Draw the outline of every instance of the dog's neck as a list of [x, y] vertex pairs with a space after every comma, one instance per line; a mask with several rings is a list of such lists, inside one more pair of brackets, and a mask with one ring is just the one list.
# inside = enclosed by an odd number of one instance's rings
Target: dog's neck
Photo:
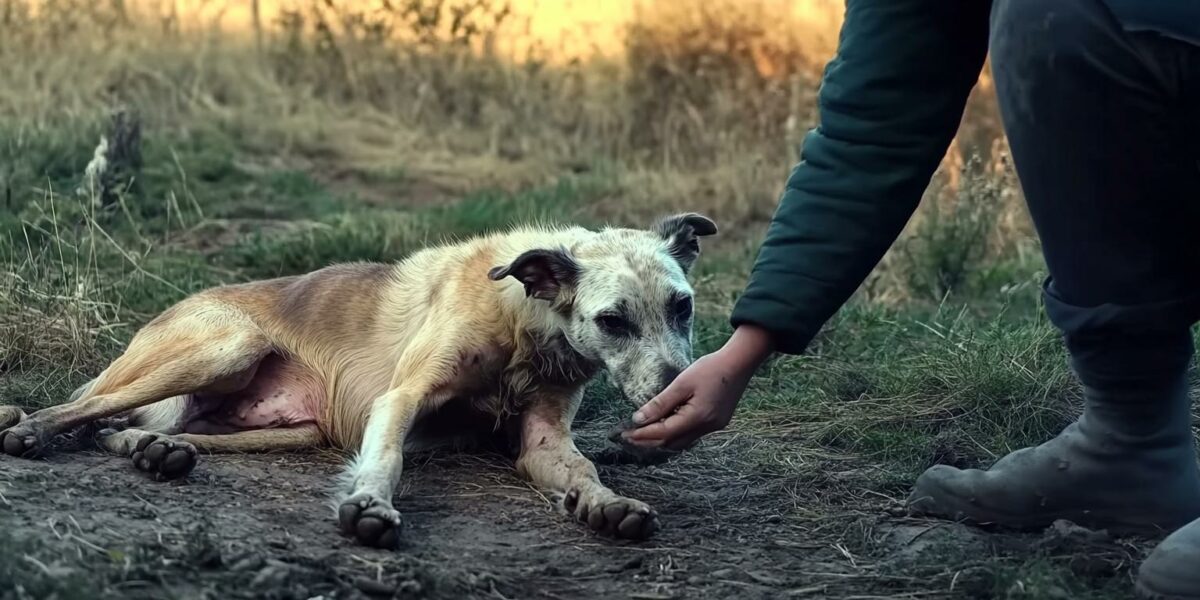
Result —
[[529, 402], [548, 393], [554, 396], [570, 397], [599, 371], [597, 366], [573, 349], [560, 329], [553, 328], [545, 329], [523, 329], [514, 332], [509, 361], [502, 374], [499, 394], [482, 397], [478, 408], [497, 417], [497, 423], [524, 410]]
[[560, 328], [527, 331], [528, 364], [541, 383], [558, 387], [569, 388], [583, 385], [599, 371], [599, 365], [589, 359], [572, 347], [565, 334]]
[[538, 374], [563, 373], [563, 367], [574, 371], [595, 373], [596, 369], [585, 356], [573, 348], [567, 338], [566, 329], [569, 325], [574, 310], [573, 298], [566, 294], [549, 301], [527, 297], [518, 285], [509, 284], [502, 294], [502, 310], [511, 311], [509, 321], [514, 329], [509, 338], [516, 341], [517, 354], [527, 351], [543, 357], [537, 361], [543, 364], [537, 370]]

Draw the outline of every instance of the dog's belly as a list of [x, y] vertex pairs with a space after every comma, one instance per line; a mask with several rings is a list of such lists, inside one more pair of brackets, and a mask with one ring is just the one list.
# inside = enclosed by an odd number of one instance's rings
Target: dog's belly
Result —
[[270, 354], [261, 361], [249, 383], [239, 391], [230, 393], [207, 393], [194, 395], [189, 405], [184, 427], [184, 432], [200, 434], [217, 434], [267, 428], [286, 427], [318, 422], [323, 413], [326, 397], [324, 383], [307, 367], [276, 354]]
[[439, 449], [462, 450], [476, 450], [485, 449], [503, 452], [511, 452], [516, 423], [514, 419], [499, 417], [495, 414], [479, 408], [480, 399], [457, 397], [449, 400], [434, 410], [422, 415], [415, 423], [405, 442], [405, 450], [412, 452]]

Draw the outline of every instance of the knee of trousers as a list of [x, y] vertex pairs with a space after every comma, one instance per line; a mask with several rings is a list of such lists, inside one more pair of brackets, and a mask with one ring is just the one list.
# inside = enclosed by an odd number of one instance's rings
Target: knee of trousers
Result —
[[1086, 385], [1101, 385], [1123, 381], [1132, 382], [1178, 376], [1187, 371], [1194, 351], [1191, 326], [1200, 319], [1200, 295], [1175, 298], [1145, 304], [1129, 305], [1109, 303], [1092, 306], [1077, 306], [1064, 301], [1055, 289], [1053, 279], [1048, 277], [1043, 288], [1043, 298], [1048, 319], [1063, 333], [1073, 368]]

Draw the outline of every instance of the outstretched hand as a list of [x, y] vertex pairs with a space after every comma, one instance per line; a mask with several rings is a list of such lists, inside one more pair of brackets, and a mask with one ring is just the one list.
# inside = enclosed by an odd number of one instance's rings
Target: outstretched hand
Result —
[[637, 427], [624, 433], [624, 439], [637, 446], [682, 450], [692, 446], [702, 437], [727, 426], [753, 374], [771, 351], [769, 336], [763, 329], [744, 326], [739, 328], [722, 349], [701, 358], [684, 371], [664, 390], [635, 413], [632, 420]]

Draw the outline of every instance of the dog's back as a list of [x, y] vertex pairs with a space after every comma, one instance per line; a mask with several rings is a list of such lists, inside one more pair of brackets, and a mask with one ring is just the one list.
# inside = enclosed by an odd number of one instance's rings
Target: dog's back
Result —
[[[134, 423], [151, 429], [209, 433], [311, 422], [337, 447], [352, 448], [359, 444], [371, 402], [394, 385], [393, 373], [419, 335], [455, 336], [457, 346], [476, 349], [462, 361], [471, 374], [447, 393], [474, 396], [478, 407], [501, 402], [495, 387], [499, 373], [512, 361], [513, 353], [522, 350], [522, 331], [539, 328], [537, 312], [488, 277], [489, 270], [534, 247], [569, 247], [597, 233], [582, 229], [548, 229], [526, 228], [422, 250], [396, 264], [364, 263], [337, 264], [307, 274], [213, 288], [185, 299], [148, 324], [130, 345], [130, 351], [161, 351], [165, 343], [156, 333], [194, 319], [235, 321], [252, 328], [269, 343], [271, 353], [263, 357], [249, 383], [231, 395], [179, 396], [134, 411]], [[492, 412], [503, 412], [502, 406], [490, 406]]]

